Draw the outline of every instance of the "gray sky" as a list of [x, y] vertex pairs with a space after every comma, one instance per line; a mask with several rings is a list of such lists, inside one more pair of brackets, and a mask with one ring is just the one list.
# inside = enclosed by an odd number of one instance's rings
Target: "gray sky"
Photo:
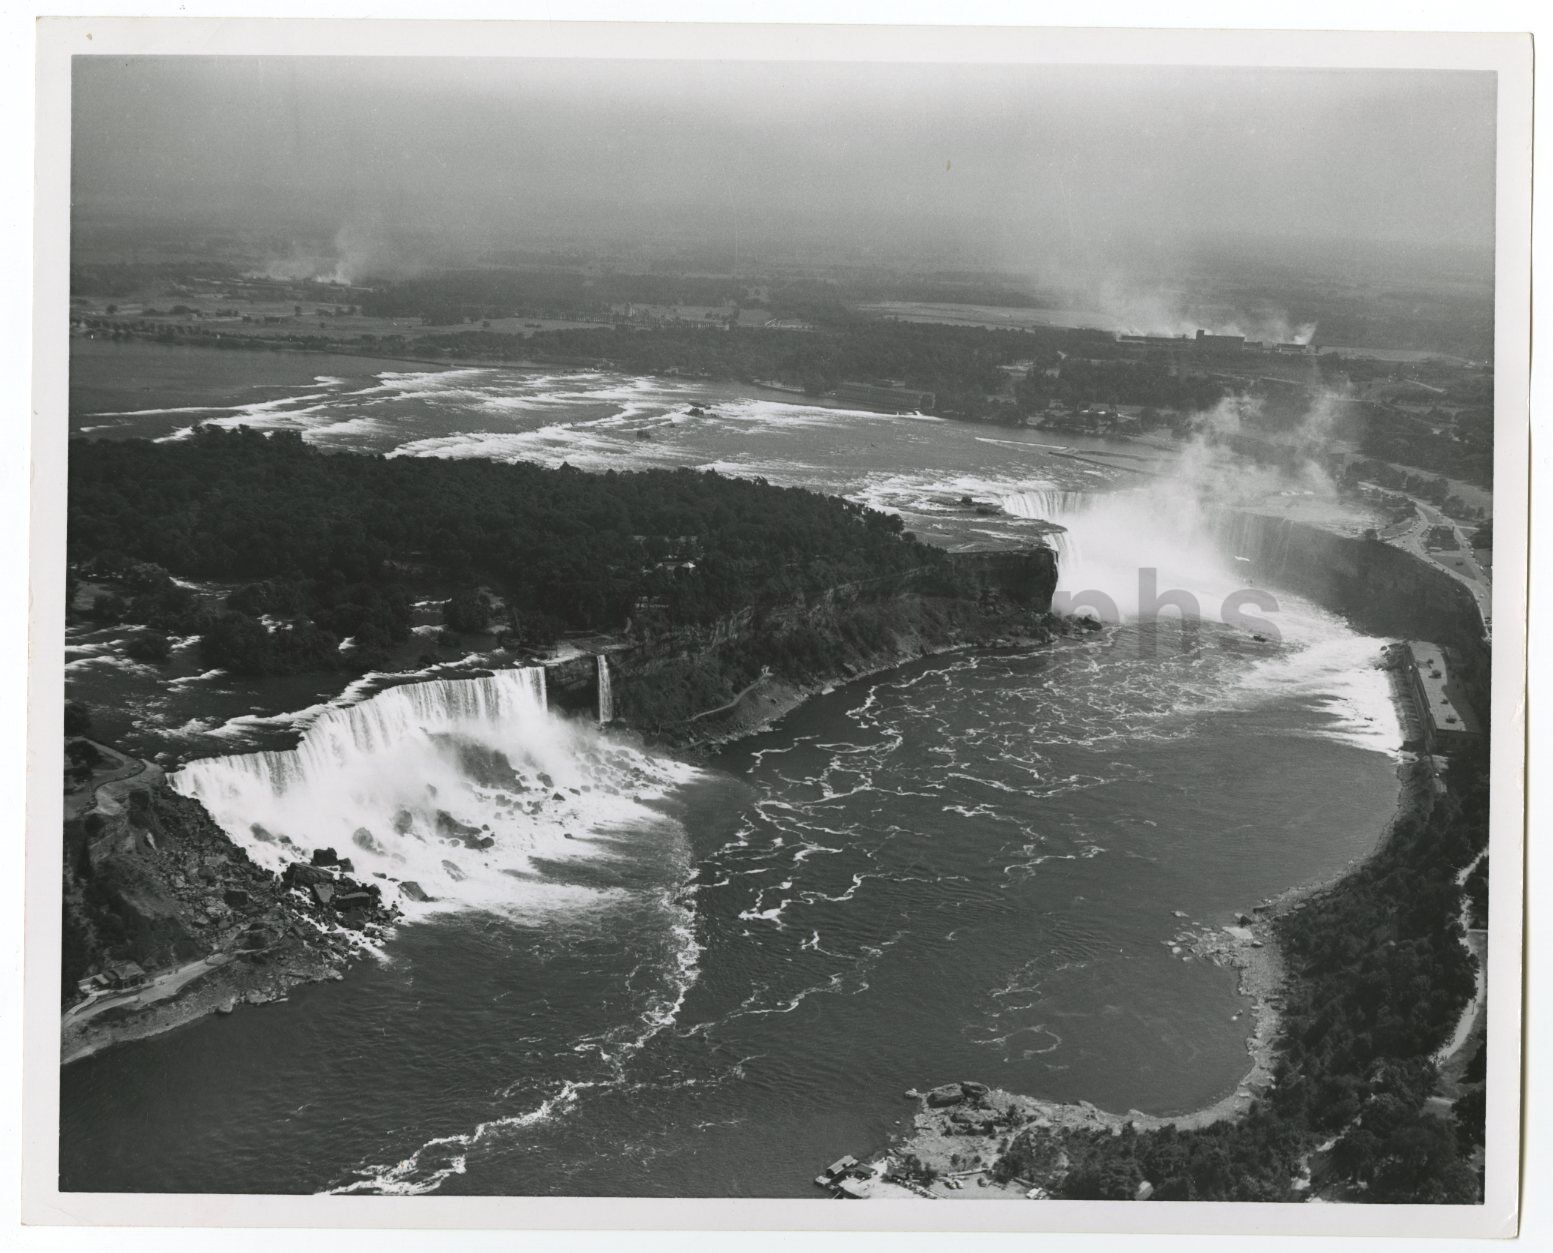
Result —
[[1083, 265], [1131, 245], [1234, 234], [1477, 246], [1493, 243], [1494, 78], [1456, 73], [1066, 67], [501, 61], [307, 58], [75, 58], [75, 198], [83, 208], [169, 211], [285, 230], [374, 222], [516, 242], [565, 232], [850, 241], [878, 247], [936, 245], [997, 265]]

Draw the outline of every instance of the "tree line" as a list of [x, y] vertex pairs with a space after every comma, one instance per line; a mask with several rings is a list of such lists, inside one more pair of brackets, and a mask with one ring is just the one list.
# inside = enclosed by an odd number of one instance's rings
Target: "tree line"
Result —
[[[478, 588], [497, 591], [530, 644], [567, 630], [615, 630], [646, 607], [675, 625], [704, 625], [736, 610], [784, 603], [841, 584], [945, 567], [947, 555], [904, 534], [900, 519], [832, 496], [693, 470], [588, 473], [523, 464], [321, 453], [293, 433], [203, 428], [185, 442], [77, 441], [71, 446], [67, 543], [76, 578], [103, 578], [119, 590], [99, 594], [84, 612], [103, 621], [134, 621], [159, 632], [200, 631], [205, 661], [244, 673], [271, 673], [341, 664], [339, 644], [354, 637], [354, 664], [369, 664], [410, 634], [412, 590], [433, 585], [452, 590], [449, 626], [469, 629], [485, 618]], [[216, 613], [171, 575], [236, 584]]]

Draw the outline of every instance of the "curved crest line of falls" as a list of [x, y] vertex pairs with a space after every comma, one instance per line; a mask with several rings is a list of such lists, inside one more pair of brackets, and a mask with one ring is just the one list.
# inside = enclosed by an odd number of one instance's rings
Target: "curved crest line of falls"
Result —
[[1038, 489], [1014, 493], [1001, 499], [1003, 510], [1016, 517], [1045, 522], [1063, 529], [1043, 537], [1056, 549], [1059, 559], [1059, 588], [1080, 604], [1096, 600], [1113, 609], [1121, 621], [1144, 617], [1160, 594], [1186, 595], [1199, 607], [1190, 616], [1218, 620], [1225, 597], [1243, 585], [1245, 574], [1232, 557], [1233, 540], [1224, 534], [1217, 512], [1191, 492], [1153, 487], [1134, 490], [1098, 492]]
[[[1221, 633], [1216, 638], [1244, 641], [1254, 631], [1275, 641], [1222, 688], [1217, 699], [1236, 704], [1319, 696], [1332, 720], [1327, 733], [1381, 752], [1392, 752], [1402, 740], [1386, 676], [1378, 667], [1382, 641], [1352, 630], [1340, 617], [1279, 586], [1297, 541], [1289, 520], [1262, 516], [1220, 503], [1197, 491], [1161, 484], [1125, 491], [1086, 492], [1031, 489], [1001, 498], [1007, 513], [1065, 528], [1042, 537], [1058, 551], [1058, 591], [1072, 608], [1088, 607], [1122, 630], [1116, 638], [1132, 646], [1149, 623], [1148, 646], [1190, 653], [1192, 635], [1182, 627], [1193, 620]], [[1254, 615], [1255, 625], [1231, 624], [1237, 604]]]
[[1082, 491], [1044, 488], [1033, 488], [1001, 496], [1000, 503], [1005, 511], [1016, 517], [1055, 521], [1059, 515], [1065, 515], [1079, 512], [1090, 502], [1089, 494]]
[[[394, 686], [354, 706], [331, 709], [310, 726], [295, 749], [211, 757], [191, 762], [169, 778], [176, 791], [199, 800], [255, 861], [276, 871], [325, 847], [349, 854], [359, 876], [375, 876], [408, 912], [464, 907], [526, 909], [596, 897], [603, 888], [579, 886], [576, 874], [555, 876], [555, 863], [616, 857], [628, 842], [625, 832], [652, 832], [663, 822], [646, 803], [686, 777], [689, 770], [547, 710], [544, 669], [530, 666], [462, 680], [445, 679]], [[408, 882], [433, 899], [428, 904], [403, 893]]]

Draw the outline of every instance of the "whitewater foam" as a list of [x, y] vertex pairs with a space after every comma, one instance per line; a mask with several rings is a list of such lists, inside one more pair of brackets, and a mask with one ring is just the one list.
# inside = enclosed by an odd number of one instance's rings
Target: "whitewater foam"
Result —
[[[377, 875], [408, 915], [470, 907], [523, 913], [598, 900], [614, 889], [553, 880], [546, 868], [589, 857], [611, 857], [615, 848], [673, 825], [645, 803], [691, 777], [691, 769], [549, 713], [545, 702], [544, 671], [534, 667], [467, 679], [437, 679], [391, 687], [355, 704], [312, 707], [297, 748], [196, 759], [169, 777], [177, 791], [199, 800], [258, 863], [275, 870], [325, 847], [351, 857], [359, 875]], [[420, 903], [402, 885], [411, 881], [435, 900]]]

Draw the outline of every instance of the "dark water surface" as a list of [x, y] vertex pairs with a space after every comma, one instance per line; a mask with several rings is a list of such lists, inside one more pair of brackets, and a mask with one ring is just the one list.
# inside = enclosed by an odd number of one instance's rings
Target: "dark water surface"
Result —
[[1218, 923], [1270, 892], [1330, 871], [1371, 847], [1394, 801], [1393, 762], [1324, 702], [1236, 684], [1247, 663], [1207, 647], [1195, 656], [1137, 660], [1127, 633], [1043, 652], [938, 658], [825, 696], [723, 756], [670, 802], [675, 822], [643, 837], [610, 900], [521, 924], [492, 914], [460, 914], [402, 928], [384, 964], [365, 966], [342, 983], [299, 989], [285, 1005], [248, 1008], [82, 1062], [63, 1072], [63, 1183], [66, 1188], [305, 1191], [354, 1186], [376, 1191], [630, 1195], [804, 1195], [819, 1164], [882, 1141], [906, 1111], [903, 1089], [970, 1077], [1037, 1095], [1168, 1114], [1205, 1104], [1232, 1089], [1248, 1067], [1232, 974], [1170, 955], [1175, 909]]
[[[1246, 1024], [1231, 972], [1171, 955], [1177, 909], [1212, 925], [1291, 885], [1332, 874], [1374, 845], [1394, 804], [1397, 733], [1375, 640], [1290, 597], [1276, 615], [1282, 643], [1247, 651], [1213, 628], [1183, 651], [1173, 630], [1148, 657], [1132, 625], [1029, 653], [950, 654], [833, 691], [717, 757], [654, 801], [657, 819], [577, 840], [571, 861], [526, 854], [542, 880], [515, 881], [506, 908], [484, 900], [401, 927], [382, 958], [337, 983], [296, 989], [287, 1003], [239, 1010], [69, 1066], [62, 1075], [62, 1187], [101, 1190], [808, 1196], [820, 1165], [879, 1145], [910, 1112], [904, 1089], [972, 1078], [1040, 1096], [1167, 1115], [1226, 1095], [1246, 1073]], [[209, 375], [199, 358], [158, 358], [141, 385], [134, 356], [97, 353], [78, 377], [74, 424], [165, 438], [204, 418], [297, 430], [319, 445], [412, 455], [486, 456], [588, 466], [695, 465], [813, 485], [901, 512], [918, 532], [949, 544], [1028, 538], [1031, 521], [1070, 509], [1063, 581], [1104, 588], [1135, 573], [1145, 544], [1165, 586], [1226, 590], [1244, 574], [1213, 534], [1174, 535], [1149, 500], [1123, 511], [1071, 509], [1074, 489], [1132, 486], [1154, 464], [1140, 447], [1110, 448], [1106, 468], [1089, 445], [947, 422], [853, 414], [687, 382], [497, 371], [437, 373], [279, 361], [274, 368], [307, 376], [243, 381]], [[184, 660], [177, 688], [124, 662], [108, 635], [73, 638], [72, 693], [127, 710], [136, 734], [197, 753], [241, 753], [273, 719], [321, 694], [246, 691]], [[1003, 502], [1004, 515], [966, 515], [960, 495]], [[535, 725], [552, 755], [562, 732]], [[499, 852], [520, 837], [495, 824]]]

